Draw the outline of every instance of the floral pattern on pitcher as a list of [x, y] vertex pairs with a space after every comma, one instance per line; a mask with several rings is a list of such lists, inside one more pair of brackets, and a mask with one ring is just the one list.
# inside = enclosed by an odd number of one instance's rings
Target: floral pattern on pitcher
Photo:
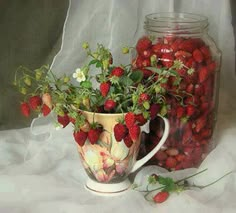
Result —
[[97, 143], [92, 145], [89, 141], [86, 141], [83, 147], [78, 146], [78, 148], [83, 164], [88, 175], [93, 179], [99, 182], [107, 183], [126, 178], [130, 171], [133, 164], [134, 158], [135, 160], [139, 149], [140, 139], [134, 143], [129, 149], [123, 141], [117, 142], [113, 133], [108, 133], [105, 129], [102, 133]]

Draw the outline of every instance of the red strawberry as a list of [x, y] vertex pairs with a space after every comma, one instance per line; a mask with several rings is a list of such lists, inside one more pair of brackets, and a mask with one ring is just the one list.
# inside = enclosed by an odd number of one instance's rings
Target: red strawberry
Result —
[[204, 92], [204, 89], [202, 85], [200, 84], [196, 84], [194, 90], [194, 94], [200, 96], [202, 96]]
[[157, 115], [160, 110], [160, 105], [158, 104], [152, 104], [150, 107], [150, 115], [151, 119], [157, 118], [156, 117]]
[[192, 105], [187, 105], [186, 110], [186, 112], [187, 116], [191, 117], [192, 116], [196, 113], [196, 108]]
[[83, 146], [88, 136], [88, 133], [86, 132], [84, 132], [81, 130], [77, 131], [74, 131], [73, 135], [75, 140], [78, 144], [78, 145]]
[[91, 144], [95, 144], [98, 140], [100, 136], [101, 132], [101, 129], [99, 128], [91, 128], [88, 133], [88, 138]]
[[110, 82], [102, 82], [100, 85], [100, 90], [103, 97], [106, 97], [110, 89], [110, 84], [111, 86]]
[[207, 119], [205, 115], [204, 115], [200, 117], [196, 120], [195, 125], [195, 130], [197, 133], [201, 131], [206, 125], [207, 121]]
[[162, 44], [161, 49], [161, 53], [171, 53], [173, 51], [170, 46], [171, 45], [166, 44]]
[[162, 52], [161, 53], [162, 45], [161, 43], [158, 43], [152, 46], [152, 51], [155, 53], [160, 55]]
[[178, 69], [177, 71], [180, 76], [185, 76], [187, 72], [188, 71], [184, 68], [180, 68], [182, 69]]
[[155, 158], [160, 161], [166, 160], [168, 156], [167, 155], [164, 151], [159, 150], [155, 155]]
[[104, 109], [105, 111], [109, 111], [113, 110], [116, 106], [116, 102], [114, 101], [115, 100], [109, 99], [105, 101], [104, 105]]
[[210, 129], [203, 129], [200, 133], [202, 137], [202, 138], [206, 139], [210, 138], [212, 134], [212, 130]]
[[21, 103], [21, 104], [20, 108], [21, 106], [21, 111], [24, 116], [29, 117], [30, 113], [30, 107], [28, 103], [26, 102]]
[[136, 125], [134, 125], [129, 128], [129, 132], [130, 138], [131, 138], [133, 142], [137, 141], [140, 135], [140, 126]]
[[185, 113], [185, 108], [181, 106], [179, 106], [178, 108], [177, 106], [176, 113], [176, 117], [179, 118], [183, 117]]
[[163, 65], [166, 67], [170, 68], [173, 64], [174, 60], [174, 58], [172, 54], [170, 53], [164, 53], [162, 56], [161, 60]]
[[192, 94], [194, 89], [194, 85], [190, 83], [190, 85], [189, 83], [186, 89], [186, 92]]
[[40, 105], [41, 107], [42, 102], [42, 98], [41, 100], [40, 96], [33, 96], [29, 98], [29, 104], [32, 110], [36, 110]]
[[156, 203], [162, 203], [168, 199], [169, 195], [170, 194], [166, 191], [160, 191], [162, 192], [158, 192], [153, 198], [153, 201]]
[[140, 38], [137, 43], [136, 45], [136, 49], [138, 52], [139, 53], [144, 52], [142, 51], [146, 50], [151, 47], [152, 43], [150, 39], [149, 38], [145, 36], [145, 37]]
[[141, 104], [146, 101], [150, 100], [150, 96], [146, 93], [142, 93], [141, 95], [140, 93], [139, 100], [139, 104]]
[[187, 71], [187, 75], [185, 75], [185, 80], [187, 83], [191, 83], [195, 84], [197, 82], [198, 78], [198, 73], [195, 71], [194, 71], [190, 73]]
[[190, 57], [193, 55], [190, 53], [182, 50], [178, 50], [180, 51], [175, 52], [174, 56], [175, 54], [175, 57], [183, 56], [181, 57]]
[[179, 51], [179, 46], [181, 42], [182, 44], [183, 39], [182, 38], [178, 38], [171, 44], [171, 48], [175, 53], [178, 49]]
[[142, 64], [143, 67], [149, 67], [151, 64], [150, 59], [143, 59]]
[[133, 142], [130, 136], [131, 135], [126, 135], [124, 139], [124, 141], [125, 145], [129, 148], [132, 146]]
[[152, 52], [151, 51], [150, 49], [147, 49], [139, 53], [141, 57], [142, 56], [144, 58], [149, 58], [150, 57]]
[[47, 116], [51, 111], [51, 109], [45, 104], [43, 104], [41, 110], [43, 114], [43, 116]]
[[210, 48], [206, 46], [202, 46], [200, 49], [200, 50], [202, 53], [205, 59], [206, 59], [210, 58], [211, 54], [209, 49]]
[[195, 48], [196, 50], [196, 46], [195, 41], [194, 43], [192, 39], [186, 39], [188, 40], [185, 40], [181, 43], [179, 45], [179, 49], [192, 53]]
[[128, 128], [129, 128], [134, 125], [136, 121], [135, 114], [132, 112], [128, 112], [125, 116], [125, 123]]
[[202, 52], [198, 49], [195, 49], [193, 52], [193, 57], [196, 62], [201, 63], [203, 60], [204, 59], [203, 56]]
[[127, 127], [121, 123], [117, 123], [114, 127], [114, 134], [116, 141], [120, 142], [127, 134], [128, 132]]
[[204, 66], [200, 68], [198, 72], [199, 72], [198, 76], [200, 84], [201, 83], [203, 83], [206, 79], [207, 81], [207, 79], [209, 76], [209, 72], [207, 68], [207, 67]]
[[195, 60], [191, 57], [190, 57], [185, 64], [187, 68], [195, 68], [196, 64]]
[[140, 114], [135, 115], [135, 120], [136, 120], [138, 125], [141, 126], [142, 126], [147, 122], [147, 118], [146, 120], [141, 112]]
[[174, 168], [176, 166], [177, 162], [177, 160], [173, 157], [169, 157], [167, 158], [165, 163], [166, 167], [170, 169], [170, 168]]
[[63, 116], [58, 115], [57, 117], [58, 123], [59, 121], [60, 125], [61, 123], [64, 129], [70, 122], [69, 116], [65, 113]]
[[124, 73], [124, 69], [123, 69], [120, 67], [116, 67], [114, 68], [113, 68], [111, 72], [111, 76], [115, 76], [119, 77], [123, 75]]

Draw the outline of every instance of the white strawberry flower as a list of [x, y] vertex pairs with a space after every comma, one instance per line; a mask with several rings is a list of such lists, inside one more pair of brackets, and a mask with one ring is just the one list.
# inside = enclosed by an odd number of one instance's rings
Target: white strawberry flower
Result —
[[78, 67], [75, 71], [75, 74], [74, 72], [72, 76], [74, 76], [72, 77], [76, 79], [76, 81], [80, 82], [78, 83], [85, 81], [86, 79], [84, 72], [79, 68]]

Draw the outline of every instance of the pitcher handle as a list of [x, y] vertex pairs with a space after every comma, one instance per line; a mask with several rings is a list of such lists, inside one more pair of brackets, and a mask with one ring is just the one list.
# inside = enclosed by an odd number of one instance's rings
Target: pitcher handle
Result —
[[158, 144], [157, 144], [153, 150], [144, 157], [137, 161], [136, 162], [133, 167], [131, 171], [131, 173], [134, 172], [142, 166], [156, 154], [165, 142], [168, 137], [169, 133], [169, 130], [170, 128], [168, 119], [165, 118], [159, 115], [159, 117], [161, 117], [164, 122], [165, 127], [164, 128], [164, 132], [162, 137]]

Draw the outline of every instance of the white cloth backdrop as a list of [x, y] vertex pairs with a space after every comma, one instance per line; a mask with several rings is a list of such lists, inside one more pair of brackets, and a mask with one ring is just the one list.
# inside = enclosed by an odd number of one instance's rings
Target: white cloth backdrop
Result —
[[[214, 213], [227, 212], [236, 212], [236, 176], [235, 172], [218, 183], [201, 191], [195, 191], [191, 190], [172, 195], [165, 204], [153, 205], [145, 201], [141, 193], [132, 190], [119, 197], [98, 197], [85, 190], [83, 184], [86, 176], [81, 166], [72, 135], [72, 127], [68, 126], [65, 130], [58, 131], [54, 130], [50, 139], [46, 141], [36, 139], [31, 135], [28, 129], [0, 131], [0, 213], [47, 213], [51, 212], [66, 213], [114, 212], [200, 212]], [[234, 92], [235, 88], [234, 63], [235, 54], [234, 47], [233, 30], [231, 24], [231, 12], [228, 0], [223, 1], [219, 0], [147, 0], [143, 1], [133, 0], [99, 0], [95, 1], [87, 0], [71, 0], [65, 25], [61, 50], [55, 58], [52, 67], [57, 74], [72, 73], [76, 68], [81, 66], [85, 58], [81, 45], [83, 41], [88, 41], [93, 47], [98, 43], [102, 43], [111, 49], [118, 63], [124, 60], [120, 53], [121, 46], [132, 44], [137, 25], [142, 23], [145, 14], [161, 11], [178, 11], [198, 13], [208, 16], [210, 24], [210, 33], [217, 43], [223, 54], [221, 79], [220, 102], [217, 137], [218, 146], [209, 155], [202, 164], [199, 169], [209, 168], [207, 172], [194, 179], [196, 184], [205, 184], [210, 182], [230, 171], [236, 171], [236, 104]], [[137, 174], [135, 182], [139, 183], [143, 182], [148, 174], [163, 171], [156, 167], [147, 167]], [[169, 175], [180, 176], [186, 175], [194, 171], [191, 169], [178, 172], [173, 172]], [[25, 155], [28, 148], [29, 154]]]

